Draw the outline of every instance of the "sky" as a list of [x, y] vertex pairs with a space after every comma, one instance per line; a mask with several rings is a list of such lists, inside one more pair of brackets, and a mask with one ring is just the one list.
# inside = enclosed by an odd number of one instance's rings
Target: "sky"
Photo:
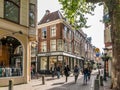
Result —
[[[85, 15], [88, 17], [87, 24], [88, 25], [92, 26], [91, 27], [86, 29], [84, 28], [82, 29], [84, 33], [86, 33], [88, 37], [92, 37], [92, 45], [100, 49], [101, 53], [103, 51], [104, 45], [104, 24], [101, 22], [99, 21], [102, 20], [103, 14], [103, 6], [98, 6], [97, 4], [97, 6], [94, 12], [93, 11], [94, 15], [94, 16], [89, 15]], [[50, 12], [54, 12], [55, 11], [60, 10], [61, 6], [58, 1], [59, 0], [38, 0], [38, 14], [37, 19], [38, 17], [38, 23], [44, 15], [46, 10], [50, 10]]]

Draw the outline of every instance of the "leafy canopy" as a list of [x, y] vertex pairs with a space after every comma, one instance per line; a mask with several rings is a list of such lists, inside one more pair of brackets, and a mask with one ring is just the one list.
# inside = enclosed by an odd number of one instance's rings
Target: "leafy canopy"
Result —
[[60, 4], [62, 4], [62, 10], [65, 17], [66, 19], [67, 17], [67, 19], [70, 23], [73, 28], [77, 29], [84, 28], [82, 27], [86, 28], [90, 27], [86, 25], [87, 21], [87, 17], [86, 19], [85, 14], [89, 14], [93, 15], [92, 12], [94, 11], [95, 5], [93, 3], [87, 2], [85, 1], [87, 0], [59, 0]]

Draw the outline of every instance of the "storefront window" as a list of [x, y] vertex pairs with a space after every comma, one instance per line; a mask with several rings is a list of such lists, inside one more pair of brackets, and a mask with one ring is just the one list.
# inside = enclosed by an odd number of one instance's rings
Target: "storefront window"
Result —
[[65, 65], [69, 65], [69, 57], [64, 56], [64, 63]]
[[58, 61], [57, 63], [62, 69], [63, 65], [63, 56], [58, 56]]
[[49, 58], [49, 70], [52, 66], [56, 66], [57, 64], [57, 56], [52, 56], [50, 57]]
[[41, 57], [41, 68], [39, 69], [43, 70], [47, 70], [47, 57]]
[[1, 43], [2, 47], [0, 49], [0, 54], [1, 52], [0, 57], [0, 77], [5, 77], [18, 76], [22, 76], [23, 74], [23, 48], [21, 44], [18, 40], [13, 37], [7, 36], [4, 37], [0, 39], [0, 40], [2, 44]]

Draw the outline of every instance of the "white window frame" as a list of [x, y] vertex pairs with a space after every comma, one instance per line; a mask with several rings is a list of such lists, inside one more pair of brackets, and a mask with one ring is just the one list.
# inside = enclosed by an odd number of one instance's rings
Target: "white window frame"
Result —
[[57, 50], [59, 51], [63, 51], [63, 40], [62, 39], [58, 39], [57, 42]]
[[48, 42], [45, 41], [41, 42], [41, 52], [47, 52], [47, 43]]
[[56, 40], [50, 40], [50, 51], [56, 51]]
[[52, 37], [55, 37], [56, 35], [56, 25], [52, 25], [50, 28], [50, 34], [51, 32], [50, 36]]

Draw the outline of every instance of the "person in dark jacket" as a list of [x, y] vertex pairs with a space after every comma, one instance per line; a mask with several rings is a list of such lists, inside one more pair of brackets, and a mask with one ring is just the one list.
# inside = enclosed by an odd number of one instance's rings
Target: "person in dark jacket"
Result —
[[74, 70], [75, 82], [76, 84], [77, 80], [78, 76], [79, 76], [79, 69], [78, 65], [75, 65]]
[[54, 65], [51, 67], [51, 72], [53, 80], [55, 75], [56, 70], [56, 66], [55, 68]]
[[83, 70], [84, 78], [84, 84], [87, 84], [88, 72], [88, 68], [84, 68]]
[[91, 67], [88, 67], [88, 80], [90, 80], [92, 69], [91, 71]]
[[57, 76], [58, 80], [60, 77], [60, 70], [61, 72], [59, 64], [56, 68]]
[[69, 65], [68, 65], [64, 67], [64, 74], [66, 77], [66, 83], [68, 79], [68, 77], [70, 74], [70, 70]]

